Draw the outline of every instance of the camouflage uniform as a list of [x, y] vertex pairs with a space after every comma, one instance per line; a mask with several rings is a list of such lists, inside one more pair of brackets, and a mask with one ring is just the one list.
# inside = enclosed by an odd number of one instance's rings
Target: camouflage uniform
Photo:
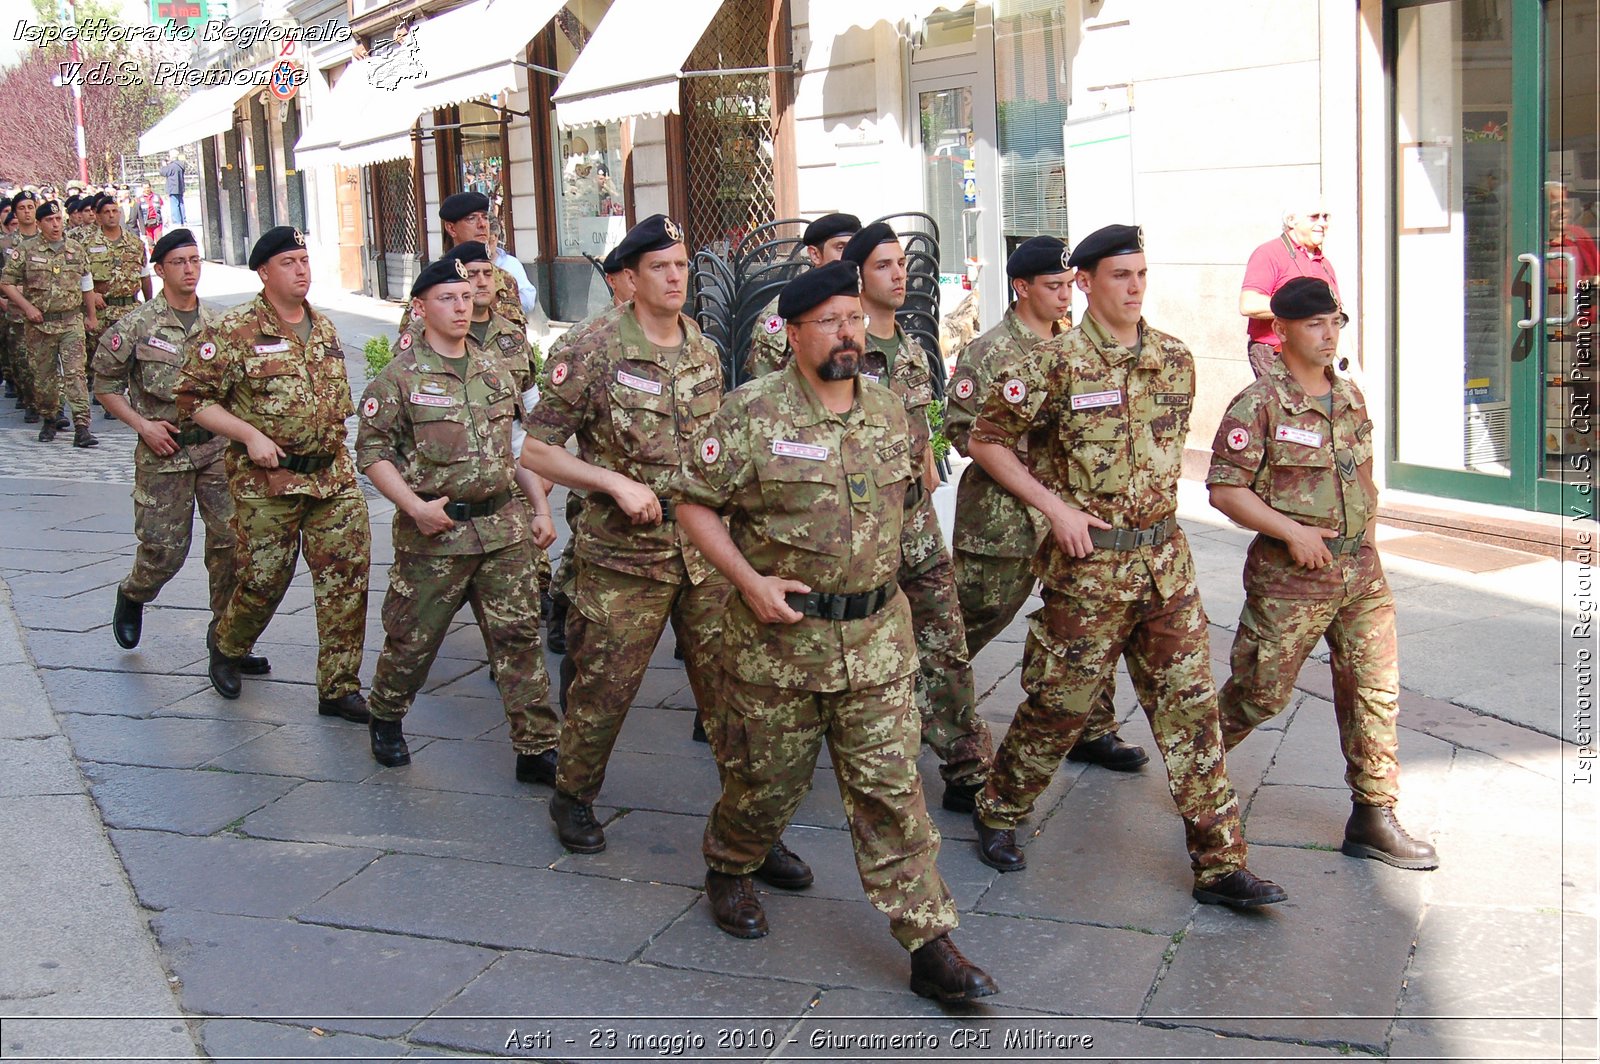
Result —
[[331, 463], [307, 472], [257, 467], [241, 444], [225, 451], [229, 485], [235, 501], [239, 567], [238, 584], [215, 629], [216, 647], [229, 658], [247, 654], [271, 619], [292, 578], [302, 545], [313, 579], [319, 640], [317, 683], [320, 697], [331, 701], [358, 690], [366, 616], [370, 538], [367, 508], [345, 440], [345, 419], [354, 413], [342, 348], [331, 321], [306, 304], [311, 323], [309, 341], [304, 344], [261, 294], [204, 328], [192, 337], [178, 391], [179, 414], [191, 419], [196, 410], [216, 404], [255, 427], [293, 458], [332, 459]]
[[[599, 793], [612, 746], [667, 621], [672, 620], [698, 706], [710, 718], [714, 712], [721, 614], [729, 588], [670, 517], [670, 506], [663, 503], [664, 521], [652, 526], [635, 526], [607, 496], [591, 496], [574, 531], [578, 564], [567, 629], [567, 662], [573, 672], [560, 744], [557, 790], [588, 804]], [[718, 354], [690, 319], [680, 316], [686, 342], [676, 351], [662, 352], [646, 339], [630, 307], [603, 318], [565, 349], [563, 359], [547, 359], [539, 402], [525, 419], [529, 437], [559, 447], [576, 434], [580, 459], [639, 481], [664, 499], [677, 493], [701, 429], [721, 403], [722, 379]]]
[[[1010, 624], [1034, 590], [1035, 582], [1031, 562], [1052, 531], [1047, 518], [1006, 491], [976, 462], [965, 468], [958, 485], [953, 536], [954, 573], [969, 656], [974, 656]], [[1018, 317], [1014, 308], [1008, 309], [1001, 323], [965, 347], [950, 377], [942, 432], [957, 450], [967, 454], [969, 433], [1001, 367], [1023, 359], [1042, 342]], [[1115, 677], [1097, 700], [1078, 742], [1089, 742], [1116, 731], [1113, 698]], [[1025, 463], [1029, 443], [1025, 436], [1017, 448]]]
[[1287, 705], [1300, 670], [1319, 638], [1327, 636], [1334, 680], [1334, 710], [1354, 801], [1363, 805], [1390, 807], [1398, 802], [1397, 722], [1399, 687], [1394, 603], [1374, 541], [1366, 534], [1377, 511], [1377, 491], [1371, 477], [1372, 427], [1361, 392], [1353, 383], [1333, 377], [1332, 418], [1295, 380], [1281, 358], [1232, 402], [1217, 431], [1207, 483], [1248, 488], [1275, 510], [1302, 524], [1337, 531], [1339, 539], [1327, 541], [1333, 564], [1314, 571], [1295, 564], [1285, 543], [1259, 534], [1249, 548], [1244, 578], [1247, 595], [1232, 650], [1232, 674], [1219, 695], [1223, 739], [1229, 749]]
[[[124, 228], [115, 240], [107, 239], [102, 229], [96, 224], [85, 242], [95, 289], [104, 299], [105, 305], [97, 314], [99, 329], [87, 336], [87, 345], [92, 360], [100, 339], [115, 322], [137, 305], [142, 278], [148, 275], [147, 254], [144, 244], [131, 230]], [[92, 387], [92, 372], [89, 379]]]
[[1140, 352], [1125, 349], [1087, 315], [1083, 324], [1035, 349], [1035, 357], [1002, 368], [971, 432], [972, 440], [1012, 448], [1030, 436], [1029, 465], [1037, 479], [1060, 498], [1123, 531], [1129, 550], [1099, 544], [1088, 558], [1072, 559], [1051, 539], [1035, 561], [1045, 606], [1032, 617], [1023, 659], [1024, 700], [994, 762], [977, 814], [991, 828], [1010, 828], [1030, 812], [1066, 753], [1077, 741], [1097, 695], [1107, 686], [1119, 655], [1123, 655], [1168, 770], [1169, 788], [1185, 823], [1187, 845], [1199, 887], [1208, 887], [1246, 866], [1238, 799], [1226, 775], [1207, 631], [1188, 544], [1175, 519], [1177, 483], [1194, 390], [1194, 359], [1183, 343], [1140, 322]]
[[539, 613], [533, 577], [532, 511], [515, 480], [516, 465], [508, 446], [511, 425], [520, 407], [518, 380], [510, 375], [498, 344], [471, 349], [465, 380], [425, 342], [408, 333], [401, 338], [399, 355], [369, 385], [362, 400], [356, 450], [362, 471], [382, 460], [394, 464], [412, 490], [426, 499], [445, 495], [454, 503], [498, 505], [493, 513], [459, 518], [453, 528], [434, 537], [423, 534], [410, 517], [396, 511], [393, 528], [395, 555], [382, 612], [386, 639], [371, 686], [369, 707], [374, 720], [403, 719], [425, 679], [455, 614], [471, 594], [482, 605], [481, 624], [510, 726], [512, 744], [519, 753], [536, 754], [555, 747], [560, 724], [547, 702], [549, 684], [539, 641]]
[[[506, 319], [526, 335], [527, 319], [520, 302], [518, 285], [515, 278], [501, 267], [495, 266], [496, 288], [496, 300], [491, 309], [493, 313]], [[413, 332], [409, 301], [403, 310], [398, 329], [400, 333]]]
[[721, 651], [724, 680], [723, 791], [708, 820], [703, 847], [708, 867], [723, 874], [747, 875], [760, 866], [810, 786], [822, 742], [827, 741], [848, 819], [862, 883], [873, 905], [888, 916], [895, 939], [911, 951], [956, 927], [956, 909], [935, 865], [940, 837], [928, 817], [916, 765], [919, 740], [910, 687], [919, 662], [909, 605], [894, 586], [901, 566], [900, 528], [907, 488], [922, 475], [922, 454], [896, 396], [864, 379], [858, 383], [854, 409], [842, 415], [827, 411], [795, 365], [734, 391], [705, 434], [683, 498], [731, 514], [730, 534], [756, 572], [800, 580], [822, 594], [857, 594], [881, 590], [890, 596], [878, 612], [859, 619], [806, 618], [794, 624], [762, 624], [738, 594], [729, 599]]
[[[124, 394], [137, 414], [151, 420], [164, 420], [179, 427], [178, 451], [166, 457], [158, 456], [141, 439], [135, 447], [134, 530], [139, 542], [131, 573], [119, 585], [124, 598], [133, 603], [149, 603], [184, 564], [191, 546], [193, 518], [197, 505], [206, 530], [204, 560], [209, 579], [212, 614], [220, 618], [235, 585], [234, 505], [230, 496], [222, 459], [227, 440], [180, 418], [175, 398], [188, 332], [160, 292], [153, 299], [124, 315], [102, 335], [94, 354], [93, 367], [101, 393]], [[201, 305], [196, 330], [212, 322], [215, 316]]]
[[778, 300], [775, 296], [764, 310], [752, 330], [750, 347], [742, 371], [746, 379], [756, 379], [785, 367], [790, 358], [784, 319], [777, 313]]
[[18, 254], [8, 258], [0, 279], [16, 286], [45, 318], [40, 324], [23, 321], [23, 351], [32, 368], [35, 407], [44, 417], [58, 414], [64, 401], [70, 408], [74, 424], [85, 429], [90, 421], [86, 375], [86, 348], [83, 279], [90, 271], [88, 253], [82, 244], [69, 237], [55, 248], [40, 236], [18, 246]]
[[[908, 491], [902, 534], [902, 564], [898, 580], [910, 603], [920, 662], [916, 693], [924, 740], [941, 759], [941, 775], [947, 783], [969, 785], [982, 782], [992, 758], [992, 743], [986, 722], [977, 714], [975, 686], [950, 555], [946, 548], [930, 493], [922, 487], [920, 475]], [[920, 346], [895, 325], [896, 353], [887, 367], [884, 354], [868, 342], [860, 365], [863, 375], [880, 378], [905, 405], [914, 450], [923, 456], [932, 434], [926, 413], [934, 398], [928, 357]]]
[[[23, 318], [20, 312], [8, 303], [0, 329], [4, 333], [0, 340], [0, 350], [4, 355], [4, 377], [14, 385], [17, 393], [17, 406], [33, 409], [32, 366], [26, 357], [22, 334]], [[19, 249], [22, 242], [31, 238], [23, 236], [20, 231], [13, 233], [0, 233], [0, 268], [21, 253]]]

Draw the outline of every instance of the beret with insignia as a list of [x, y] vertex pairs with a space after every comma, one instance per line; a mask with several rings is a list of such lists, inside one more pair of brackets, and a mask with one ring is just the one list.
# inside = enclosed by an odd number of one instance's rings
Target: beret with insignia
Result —
[[491, 261], [483, 241], [467, 241], [452, 247], [450, 251], [445, 256], [465, 264]]
[[439, 216], [443, 221], [456, 222], [471, 214], [479, 212], [488, 213], [491, 205], [487, 196], [474, 192], [460, 192], [447, 197], [440, 203]]
[[781, 317], [791, 322], [801, 315], [834, 296], [843, 295], [859, 295], [859, 268], [852, 262], [841, 260], [802, 273], [787, 284], [780, 293], [777, 310]]
[[869, 224], [857, 232], [845, 247], [842, 254], [843, 259], [853, 262], [859, 267], [864, 265], [874, 249], [882, 244], [892, 242], [898, 244], [898, 237], [894, 230], [886, 223], [880, 221]]
[[832, 238], [842, 235], [852, 235], [860, 231], [862, 226], [859, 218], [855, 215], [842, 213], [830, 213], [813, 221], [806, 226], [802, 238], [803, 244], [809, 247], [820, 247]]
[[41, 221], [57, 214], [61, 213], [61, 206], [55, 201], [51, 200], [47, 200], [40, 203], [35, 214], [36, 219]]
[[1338, 313], [1344, 324], [1349, 322], [1348, 315], [1343, 312], [1339, 301], [1325, 280], [1312, 277], [1295, 277], [1284, 283], [1271, 297], [1270, 308], [1275, 317], [1287, 321], [1301, 320], [1321, 315]]
[[459, 260], [447, 255], [430, 263], [422, 269], [413, 283], [410, 292], [411, 297], [416, 298], [436, 285], [450, 283], [466, 283], [465, 266]]
[[291, 226], [276, 226], [264, 233], [253, 246], [248, 261], [248, 267], [253, 270], [258, 269], [276, 255], [305, 249], [305, 237], [301, 231]]
[[182, 247], [197, 246], [197, 242], [191, 230], [184, 228], [178, 228], [170, 231], [161, 237], [154, 246], [151, 252], [150, 259], [151, 263], [162, 263], [166, 255]]
[[616, 261], [626, 267], [631, 267], [641, 254], [665, 250], [682, 243], [684, 239], [683, 231], [677, 223], [663, 214], [654, 214], [641, 221], [631, 229], [607, 258], [614, 256]]
[[40, 198], [36, 192], [28, 189], [22, 189], [14, 194], [11, 199], [11, 203], [13, 207], [23, 202], [38, 202]]
[[1070, 256], [1066, 244], [1057, 237], [1046, 235], [1033, 237], [1021, 243], [1007, 259], [1006, 270], [1008, 277], [1030, 280], [1037, 276], [1063, 273], [1070, 269], [1068, 262]]
[[1072, 253], [1068, 261], [1070, 267], [1091, 269], [1102, 259], [1121, 255], [1139, 253], [1145, 250], [1141, 227], [1128, 225], [1109, 225], [1096, 230], [1083, 239]]

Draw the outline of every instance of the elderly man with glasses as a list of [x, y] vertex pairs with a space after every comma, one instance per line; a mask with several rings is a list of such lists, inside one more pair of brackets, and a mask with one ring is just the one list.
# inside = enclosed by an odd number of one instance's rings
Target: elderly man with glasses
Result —
[[1281, 234], [1257, 247], [1249, 258], [1241, 288], [1239, 310], [1247, 319], [1247, 356], [1255, 378], [1262, 378], [1278, 358], [1283, 343], [1273, 327], [1274, 316], [1270, 304], [1272, 296], [1289, 280], [1299, 277], [1309, 277], [1324, 280], [1337, 297], [1338, 285], [1332, 263], [1323, 251], [1330, 215], [1325, 206], [1315, 201], [1283, 212]]

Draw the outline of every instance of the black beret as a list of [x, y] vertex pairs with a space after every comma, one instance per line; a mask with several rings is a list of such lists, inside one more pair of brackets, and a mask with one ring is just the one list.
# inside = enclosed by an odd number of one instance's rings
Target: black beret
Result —
[[4, 197], [0, 197], [0, 211], [4, 211], [11, 208], [13, 201], [9, 195]]
[[855, 215], [842, 213], [830, 213], [819, 218], [808, 224], [803, 232], [802, 243], [809, 247], [820, 247], [832, 238], [842, 235], [851, 235], [859, 232], [862, 226], [859, 218]]
[[478, 212], [488, 213], [491, 205], [487, 196], [474, 192], [461, 192], [447, 197], [440, 203], [439, 216], [443, 221], [456, 222], [470, 214]]
[[184, 247], [197, 246], [197, 242], [191, 230], [184, 228], [178, 228], [170, 231], [161, 237], [153, 247], [150, 256], [151, 264], [163, 263], [164, 257], [173, 251]]
[[43, 220], [61, 212], [61, 207], [56, 201], [50, 200], [45, 200], [40, 203], [37, 209], [35, 216], [37, 220]]
[[454, 246], [445, 256], [454, 259], [464, 264], [491, 261], [484, 243], [480, 241], [467, 241]]
[[1067, 245], [1057, 237], [1046, 235], [1033, 237], [1021, 243], [1006, 260], [1007, 277], [1027, 279], [1037, 276], [1063, 273], [1070, 269], [1068, 262], [1070, 256]]
[[117, 206], [118, 204], [115, 196], [107, 193], [103, 193], [97, 197], [95, 204], [95, 209], [98, 210], [108, 205]]
[[857, 232], [846, 245], [842, 253], [843, 259], [853, 262], [859, 267], [863, 266], [873, 250], [881, 244], [891, 242], [898, 243], [898, 237], [894, 230], [886, 223], [880, 221], [869, 224]]
[[68, 213], [74, 213], [81, 209], [82, 203], [78, 196], [74, 195], [68, 198], [65, 202], [65, 208]]
[[601, 267], [604, 273], [609, 276], [618, 273], [626, 267], [617, 254], [617, 249], [612, 249], [604, 258], [601, 263]]
[[466, 283], [468, 279], [465, 266], [462, 261], [447, 254], [424, 267], [413, 283], [410, 293], [412, 298], [418, 297], [436, 285], [448, 283]]
[[1288, 321], [1302, 320], [1320, 315], [1338, 313], [1346, 324], [1349, 316], [1343, 312], [1339, 301], [1326, 281], [1312, 277], [1295, 277], [1284, 283], [1270, 298], [1270, 308], [1275, 317]]
[[630, 229], [624, 238], [612, 252], [618, 262], [625, 266], [638, 255], [649, 252], [665, 250], [684, 242], [683, 229], [673, 220], [662, 214], [656, 214], [648, 217]]
[[778, 303], [778, 314], [788, 321], [837, 295], [859, 295], [859, 269], [855, 263], [841, 260], [804, 272], [789, 282], [781, 291]]
[[253, 246], [248, 261], [248, 268], [253, 270], [258, 269], [274, 256], [282, 253], [304, 249], [306, 244], [304, 234], [299, 230], [290, 226], [276, 226], [263, 234]]
[[1102, 259], [1115, 256], [1142, 252], [1144, 248], [1142, 230], [1139, 226], [1121, 225], [1109, 225], [1095, 231], [1083, 239], [1072, 253], [1068, 261], [1070, 267], [1092, 268]]
[[37, 203], [40, 198], [37, 193], [27, 189], [23, 189], [15, 193], [12, 198], [11, 202], [13, 206], [25, 201]]

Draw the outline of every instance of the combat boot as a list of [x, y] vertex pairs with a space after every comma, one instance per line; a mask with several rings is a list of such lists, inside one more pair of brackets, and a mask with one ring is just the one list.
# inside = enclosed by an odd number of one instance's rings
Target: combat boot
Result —
[[1129, 772], [1136, 771], [1149, 762], [1149, 756], [1142, 747], [1122, 741], [1115, 731], [1095, 739], [1076, 743], [1067, 754], [1067, 760], [1082, 763], [1096, 764], [1114, 771]]
[[270, 673], [271, 667], [269, 660], [263, 656], [247, 653], [238, 660], [238, 671], [244, 675], [265, 675]]
[[546, 647], [553, 653], [564, 656], [567, 647], [565, 627], [570, 601], [564, 594], [556, 593], [552, 598], [552, 604], [547, 623]]
[[56, 436], [57, 430], [53, 420], [42, 420], [37, 438], [39, 442], [53, 442]]
[[1371, 858], [1401, 869], [1416, 870], [1432, 870], [1439, 866], [1436, 850], [1431, 844], [1413, 838], [1399, 822], [1392, 807], [1382, 807], [1353, 802], [1351, 815], [1345, 827], [1345, 837], [1341, 850], [1346, 856]]
[[810, 887], [814, 881], [814, 874], [804, 860], [790, 850], [781, 839], [773, 844], [763, 862], [753, 875], [769, 885], [783, 890], [800, 890]]
[[977, 833], [977, 844], [980, 861], [1002, 873], [1020, 870], [1026, 867], [1026, 854], [1017, 846], [1014, 829], [1001, 829], [987, 826], [975, 809], [972, 820]]
[[367, 703], [360, 691], [356, 690], [334, 698], [319, 698], [318, 709], [320, 716], [336, 716], [355, 723], [366, 723], [371, 719]]
[[408, 747], [403, 734], [402, 720], [398, 719], [380, 719], [372, 716], [369, 720], [370, 745], [373, 757], [380, 764], [387, 767], [396, 767], [410, 764], [411, 760]]
[[125, 649], [136, 648], [141, 638], [143, 604], [128, 600], [119, 588], [116, 594], [113, 616], [113, 634], [118, 645]]
[[213, 643], [210, 649], [208, 675], [214, 689], [223, 697], [230, 700], [239, 698], [242, 688], [242, 683], [238, 668], [238, 659], [228, 657], [220, 652]]
[[756, 894], [750, 875], [734, 875], [708, 870], [706, 874], [706, 892], [714, 920], [719, 928], [736, 938], [751, 939], [765, 936], [769, 930], [763, 908]]
[[520, 782], [541, 784], [554, 787], [556, 783], [558, 752], [553, 748], [537, 754], [517, 753], [516, 757], [515, 778]]
[[971, 814], [976, 808], [976, 795], [983, 790], [984, 781], [975, 782], [947, 782], [944, 787], [941, 804], [944, 809], [954, 812]]
[[916, 995], [948, 1004], [969, 1002], [998, 993], [998, 986], [983, 970], [964, 956], [950, 939], [948, 934], [944, 934], [911, 952], [911, 968], [910, 987]]
[[1197, 885], [1192, 892], [1193, 897], [1203, 904], [1215, 904], [1241, 909], [1274, 904], [1286, 900], [1286, 892], [1276, 884], [1256, 876], [1247, 869], [1239, 869], [1220, 880], [1205, 887]]
[[99, 440], [90, 430], [87, 424], [76, 425], [73, 446], [80, 448], [91, 448], [99, 445]]
[[595, 819], [591, 805], [557, 790], [550, 799], [549, 808], [550, 815], [555, 824], [559, 839], [566, 848], [577, 853], [589, 854], [601, 852], [607, 847], [602, 828]]

